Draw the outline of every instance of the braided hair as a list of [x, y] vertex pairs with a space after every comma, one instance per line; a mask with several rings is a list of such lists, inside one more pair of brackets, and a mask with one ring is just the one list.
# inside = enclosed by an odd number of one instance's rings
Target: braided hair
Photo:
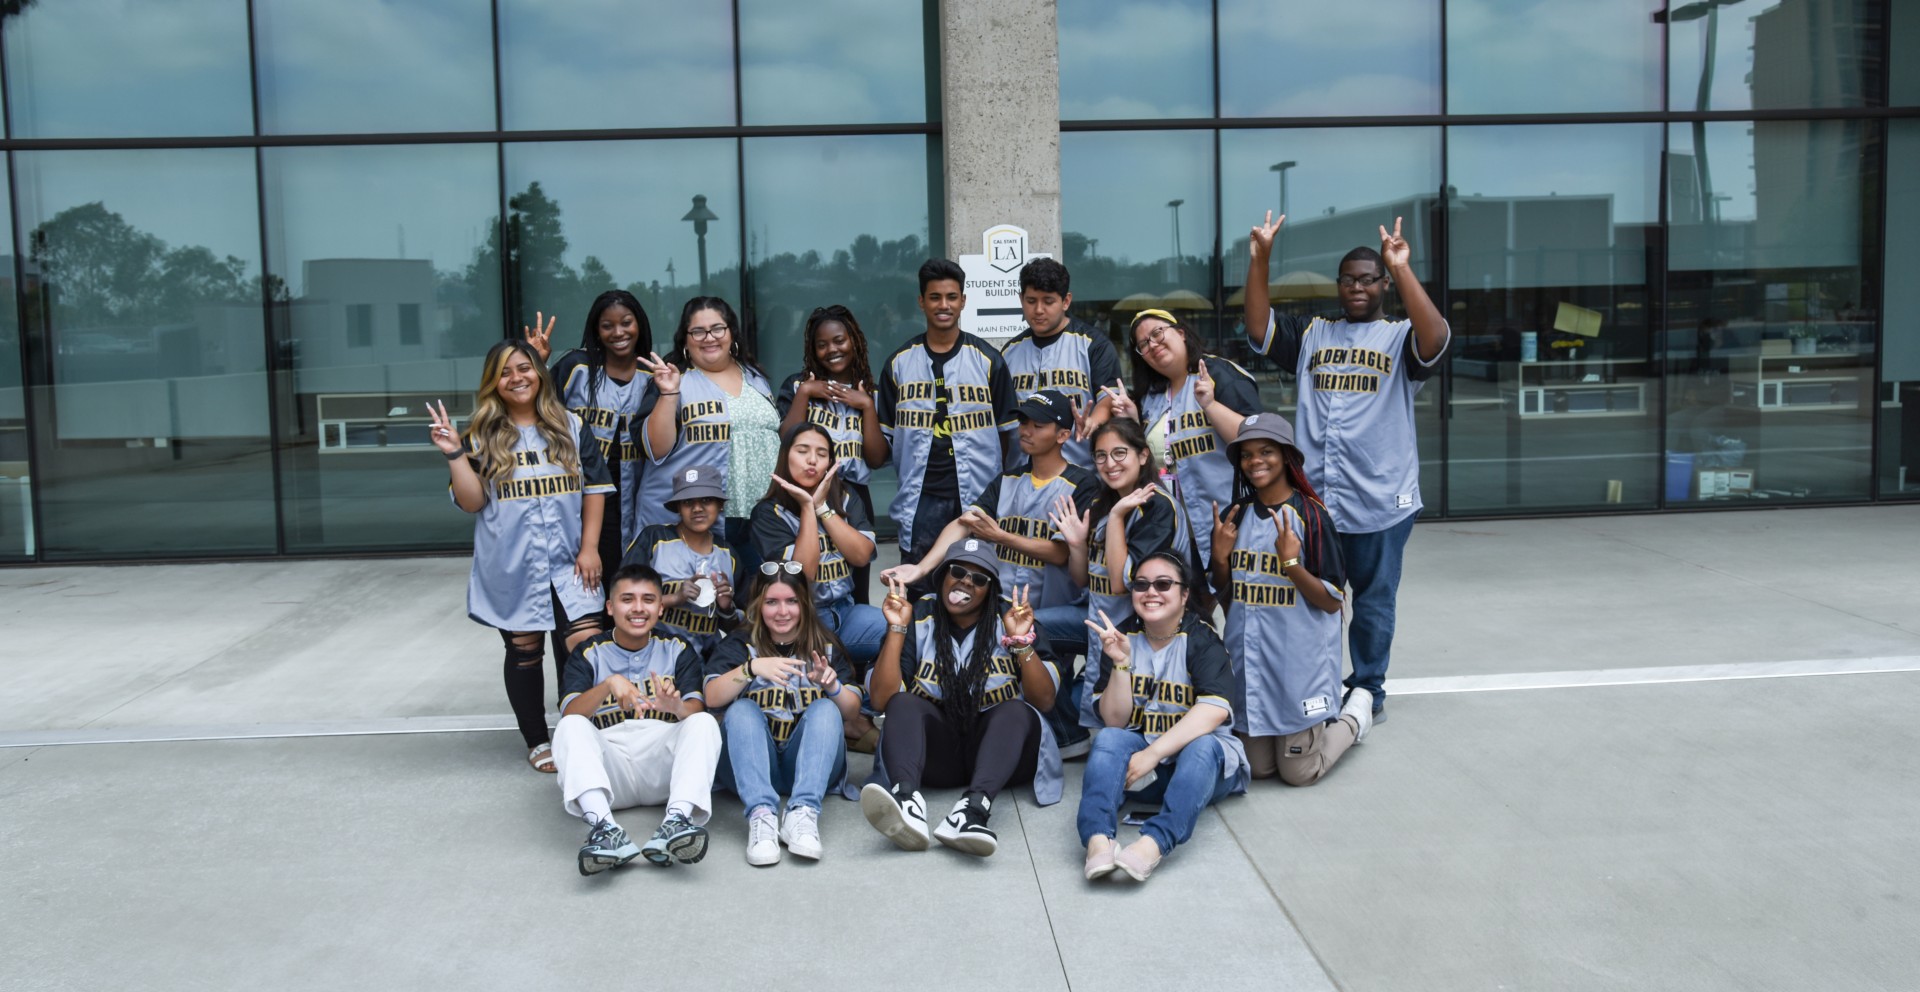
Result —
[[820, 326], [829, 321], [841, 323], [846, 329], [851, 345], [852, 357], [847, 373], [852, 379], [852, 384], [872, 393], [876, 387], [870, 365], [869, 347], [863, 331], [852, 313], [844, 305], [834, 304], [814, 309], [805, 322], [802, 354], [804, 371], [821, 380], [831, 380], [831, 374], [816, 355], [815, 342]]
[[[1302, 544], [1303, 562], [1309, 571], [1316, 575], [1321, 575], [1325, 554], [1323, 535], [1333, 529], [1326, 519], [1326, 512], [1321, 499], [1304, 472], [1304, 454], [1292, 444], [1281, 444], [1284, 474], [1288, 483], [1300, 498], [1305, 534]], [[1243, 473], [1237, 456], [1230, 458], [1234, 477], [1234, 492], [1259, 500], [1257, 491]]]
[[963, 670], [955, 654], [953, 624], [939, 587], [944, 586], [945, 578], [936, 581], [935, 602], [933, 611], [935, 668], [936, 679], [941, 691], [940, 707], [949, 724], [965, 733], [977, 717], [993, 657], [999, 647], [998, 638], [999, 618], [994, 609], [999, 600], [1001, 590], [998, 576], [995, 572], [978, 595], [984, 605], [975, 626], [969, 661]]
[[643, 358], [653, 350], [652, 330], [647, 314], [636, 297], [626, 290], [614, 289], [601, 294], [594, 299], [587, 313], [580, 350], [585, 356], [589, 371], [589, 384], [588, 407], [597, 407], [597, 390], [601, 379], [605, 378], [605, 349], [599, 334], [599, 322], [605, 311], [614, 306], [624, 307], [633, 314], [636, 322], [635, 355]]

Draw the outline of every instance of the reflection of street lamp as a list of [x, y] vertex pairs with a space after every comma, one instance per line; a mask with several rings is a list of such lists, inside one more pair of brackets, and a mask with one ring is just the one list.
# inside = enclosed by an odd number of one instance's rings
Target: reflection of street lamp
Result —
[[[1284, 218], [1288, 212], [1287, 179], [1287, 171], [1296, 166], [1297, 162], [1292, 160], [1288, 160], [1272, 164], [1268, 170], [1277, 173], [1279, 178], [1279, 215]], [[1279, 240], [1275, 254], [1277, 259], [1284, 260], [1285, 256], [1284, 244], [1285, 232], [1283, 227], [1279, 234]]]
[[[1710, 98], [1716, 57], [1718, 8], [1740, 2], [1742, 0], [1699, 0], [1670, 10], [1652, 12], [1652, 22], [1670, 24], [1706, 18], [1702, 71], [1697, 88], [1696, 109], [1703, 112], [1710, 109]], [[1695, 166], [1699, 186], [1703, 222], [1717, 222], [1716, 199], [1712, 192], [1706, 140], [1706, 122], [1700, 119], [1692, 124]]]
[[681, 220], [692, 222], [698, 245], [698, 266], [701, 294], [706, 294], [708, 278], [706, 247], [705, 241], [708, 223], [719, 219], [715, 213], [708, 209], [706, 195], [693, 195], [692, 200], [692, 208]]
[[677, 288], [675, 280], [675, 269], [673, 260], [670, 257], [665, 270], [669, 278], [669, 290]]
[[1177, 263], [1181, 256], [1179, 217], [1179, 207], [1184, 203], [1184, 199], [1173, 199], [1166, 204], [1172, 211], [1173, 237], [1173, 256]]

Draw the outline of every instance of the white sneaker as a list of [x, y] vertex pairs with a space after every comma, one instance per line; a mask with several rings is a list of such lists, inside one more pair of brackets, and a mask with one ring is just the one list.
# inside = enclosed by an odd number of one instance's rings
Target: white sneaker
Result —
[[807, 807], [793, 807], [788, 809], [780, 828], [779, 839], [796, 856], [811, 860], [820, 860], [823, 851], [818, 828], [818, 811]]
[[950, 848], [981, 857], [991, 856], [997, 849], [997, 835], [987, 825], [991, 802], [985, 795], [969, 793], [958, 800], [948, 815], [933, 831], [934, 838]]
[[781, 861], [781, 850], [778, 837], [779, 827], [777, 818], [771, 809], [763, 806], [758, 808], [749, 816], [748, 823], [749, 838], [746, 850], [746, 858], [749, 864], [756, 866], [771, 866]]
[[870, 782], [863, 787], [860, 800], [863, 813], [870, 824], [903, 850], [925, 851], [930, 843], [923, 796], [917, 791], [900, 794]]
[[1369, 690], [1356, 687], [1350, 691], [1348, 698], [1342, 708], [1341, 715], [1354, 717], [1357, 724], [1355, 744], [1363, 743], [1373, 724], [1372, 696]]

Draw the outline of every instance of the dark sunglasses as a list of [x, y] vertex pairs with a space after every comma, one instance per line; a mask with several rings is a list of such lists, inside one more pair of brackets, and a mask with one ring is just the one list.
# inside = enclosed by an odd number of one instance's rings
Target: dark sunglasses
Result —
[[799, 575], [804, 570], [798, 561], [788, 561], [765, 561], [760, 564], [759, 570], [763, 575], [771, 577], [776, 575], [783, 571], [790, 575]]
[[965, 581], [975, 588], [985, 588], [992, 580], [992, 576], [971, 568], [959, 562], [950, 562], [946, 568], [946, 575], [954, 580]]
[[1178, 586], [1183, 586], [1187, 584], [1171, 577], [1160, 576], [1151, 579], [1136, 577], [1129, 582], [1129, 589], [1133, 592], [1145, 592], [1150, 589], [1156, 592], [1166, 593]]

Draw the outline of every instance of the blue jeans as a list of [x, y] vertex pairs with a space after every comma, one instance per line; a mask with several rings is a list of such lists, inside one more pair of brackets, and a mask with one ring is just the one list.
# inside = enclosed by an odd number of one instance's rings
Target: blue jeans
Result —
[[887, 631], [887, 622], [880, 608], [856, 603], [849, 598], [836, 604], [818, 609], [823, 623], [837, 634], [859, 672], [863, 673], [876, 659]]
[[1349, 652], [1354, 672], [1344, 681], [1348, 688], [1365, 688], [1372, 694], [1374, 711], [1378, 713], [1384, 705], [1383, 683], [1389, 666], [1391, 644], [1395, 629], [1397, 588], [1401, 577], [1404, 551], [1414, 525], [1414, 515], [1384, 531], [1355, 534], [1339, 533], [1340, 550], [1350, 585], [1353, 610], [1349, 631]]
[[1075, 676], [1074, 656], [1086, 653], [1089, 628], [1085, 624], [1088, 614], [1086, 605], [1065, 604], [1034, 609], [1035, 622], [1049, 642], [1053, 656], [1062, 664], [1063, 680], [1054, 707], [1045, 713], [1059, 743], [1066, 744], [1083, 739], [1088, 732], [1079, 722], [1079, 680]]
[[1222, 775], [1224, 754], [1218, 740], [1206, 735], [1187, 744], [1173, 762], [1160, 764], [1156, 781], [1138, 792], [1123, 792], [1128, 764], [1133, 755], [1149, 744], [1139, 732], [1111, 726], [1097, 735], [1087, 759], [1077, 822], [1083, 848], [1096, 835], [1115, 837], [1123, 798], [1146, 804], [1160, 802], [1162, 810], [1142, 826], [1141, 833], [1152, 838], [1164, 856], [1191, 838], [1199, 813], [1229, 793], [1233, 780]]
[[749, 815], [760, 806], [776, 809], [780, 793], [790, 793], [788, 808], [804, 807], [819, 811], [825, 792], [842, 777], [845, 767], [845, 745], [841, 712], [831, 699], [818, 699], [803, 711], [784, 746], [775, 742], [765, 712], [750, 699], [742, 697], [727, 707], [723, 719], [726, 761], [720, 765]]

